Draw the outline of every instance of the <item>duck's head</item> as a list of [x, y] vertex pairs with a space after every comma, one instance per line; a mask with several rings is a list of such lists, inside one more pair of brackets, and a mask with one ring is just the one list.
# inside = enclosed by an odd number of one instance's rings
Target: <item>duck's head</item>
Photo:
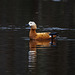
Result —
[[31, 20], [28, 24], [31, 28], [32, 29], [37, 29], [36, 23], [32, 21]]

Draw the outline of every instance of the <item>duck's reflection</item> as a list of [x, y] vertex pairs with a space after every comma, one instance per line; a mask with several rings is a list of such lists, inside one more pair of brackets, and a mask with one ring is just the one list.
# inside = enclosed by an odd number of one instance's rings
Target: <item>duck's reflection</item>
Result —
[[29, 66], [29, 71], [31, 71], [35, 69], [36, 65], [36, 61], [37, 53], [36, 49], [40, 49], [43, 48], [41, 49], [45, 48], [45, 49], [51, 46], [56, 46], [56, 44], [55, 40], [30, 40], [29, 43], [30, 50], [29, 53], [29, 63], [28, 68]]

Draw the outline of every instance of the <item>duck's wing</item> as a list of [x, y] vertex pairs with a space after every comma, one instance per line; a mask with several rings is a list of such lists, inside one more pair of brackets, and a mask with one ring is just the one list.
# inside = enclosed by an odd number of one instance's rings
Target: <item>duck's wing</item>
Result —
[[37, 34], [36, 38], [39, 39], [49, 39], [50, 38], [50, 34], [49, 36], [50, 32], [45, 32], [43, 33], [37, 33]]
[[52, 32], [44, 32], [42, 33], [37, 33], [37, 35], [48, 35]]

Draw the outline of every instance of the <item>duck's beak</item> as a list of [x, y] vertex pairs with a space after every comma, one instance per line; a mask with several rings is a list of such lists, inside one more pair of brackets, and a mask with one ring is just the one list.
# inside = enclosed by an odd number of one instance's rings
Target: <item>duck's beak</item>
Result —
[[24, 25], [27, 26], [31, 26], [28, 24]]

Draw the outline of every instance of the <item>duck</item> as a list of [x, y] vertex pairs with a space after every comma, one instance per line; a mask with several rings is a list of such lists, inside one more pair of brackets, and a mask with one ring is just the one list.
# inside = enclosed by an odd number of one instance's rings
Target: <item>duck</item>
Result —
[[55, 31], [54, 33], [48, 32], [44, 32], [38, 33], [36, 32], [37, 26], [35, 22], [33, 21], [29, 21], [28, 25], [27, 23], [26, 26], [30, 26], [31, 28], [29, 34], [29, 38], [32, 40], [45, 40], [52, 39], [56, 38], [57, 34]]

